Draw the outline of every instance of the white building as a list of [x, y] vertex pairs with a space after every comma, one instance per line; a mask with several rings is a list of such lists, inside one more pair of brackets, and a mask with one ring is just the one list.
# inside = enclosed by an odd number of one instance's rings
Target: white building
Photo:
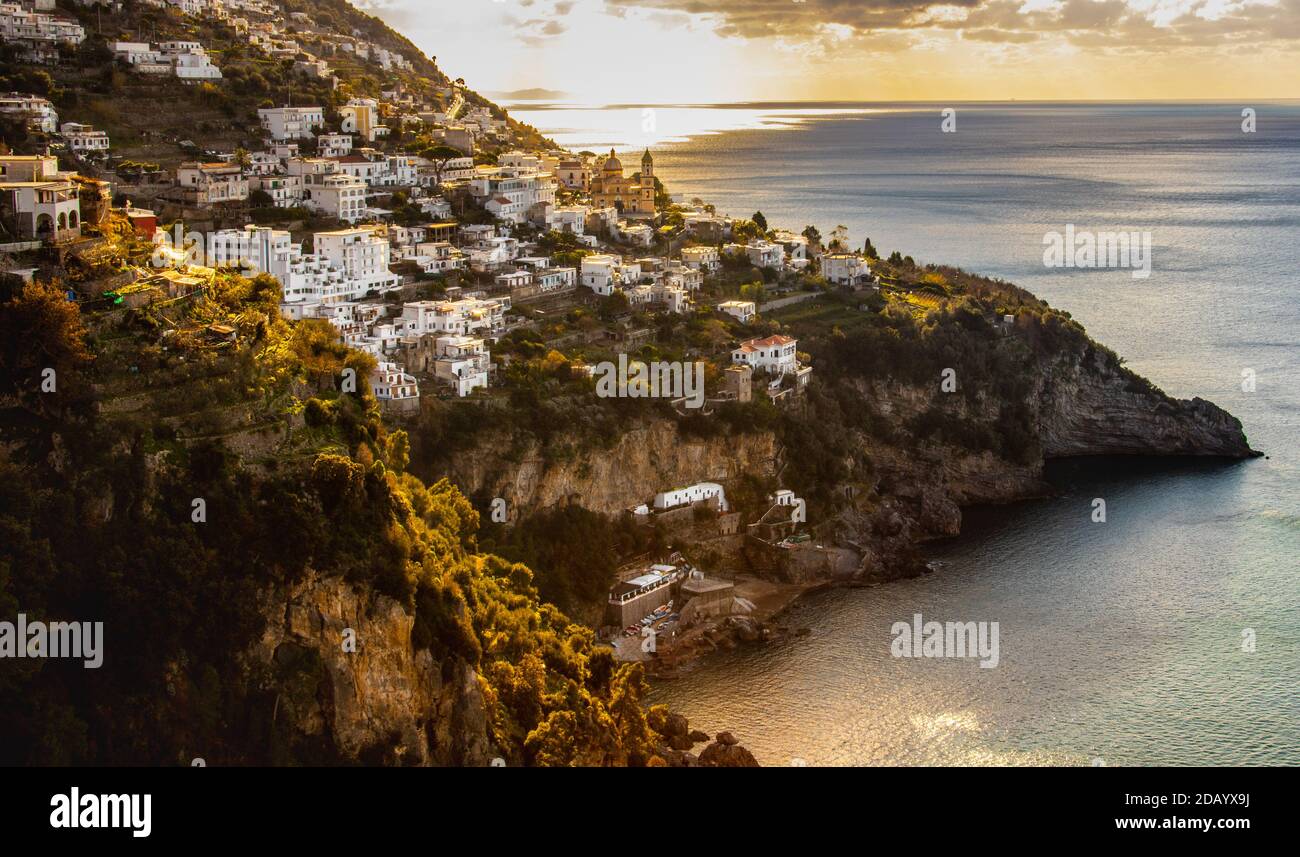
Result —
[[272, 152], [266, 151], [249, 152], [249, 162], [244, 168], [245, 174], [251, 176], [266, 176], [283, 172], [284, 166], [282, 159]]
[[681, 249], [682, 263], [688, 267], [706, 272], [714, 272], [721, 267], [720, 254], [716, 247], [706, 246], [693, 246]]
[[476, 271], [495, 271], [514, 261], [519, 256], [519, 241], [512, 237], [496, 236], [487, 238], [479, 242], [476, 248], [470, 250], [470, 267]]
[[586, 219], [590, 209], [586, 206], [555, 206], [547, 211], [547, 227], [551, 230], [576, 234], [583, 234], [586, 230]]
[[737, 319], [743, 323], [747, 323], [753, 318], [756, 313], [756, 304], [751, 301], [730, 300], [719, 304], [717, 309]]
[[635, 246], [649, 247], [653, 244], [654, 233], [652, 228], [645, 224], [630, 224], [626, 221], [618, 223], [617, 232], [620, 240]]
[[444, 335], [436, 338], [435, 378], [452, 386], [458, 397], [468, 396], [474, 389], [488, 387], [490, 363], [490, 354], [482, 339], [461, 335]]
[[259, 189], [271, 196], [275, 207], [288, 208], [295, 207], [303, 204], [304, 198], [304, 184], [301, 176], [285, 175], [267, 175], [253, 179]]
[[34, 95], [12, 92], [0, 96], [0, 114], [26, 119], [28, 129], [52, 135], [58, 128], [58, 115], [49, 99]]
[[829, 282], [836, 285], [853, 286], [862, 285], [872, 280], [872, 273], [866, 260], [854, 254], [839, 253], [837, 254], [826, 254], [821, 257], [822, 273], [824, 278]]
[[208, 237], [207, 264], [212, 267], [239, 267], [254, 273], [263, 272], [270, 273], [282, 282], [291, 264], [302, 256], [301, 245], [293, 242], [289, 231], [248, 224], [242, 230], [230, 229], [217, 231]]
[[430, 196], [412, 200], [426, 216], [438, 219], [445, 219], [451, 216], [452, 210], [448, 201], [441, 196]]
[[495, 335], [504, 329], [504, 313], [510, 307], [509, 298], [482, 299], [466, 298], [455, 301], [417, 301], [404, 304], [401, 319], [405, 322], [407, 334], [420, 335], [428, 333], [469, 335], [480, 331]]
[[350, 223], [362, 219], [366, 216], [366, 185], [364, 181], [355, 177], [336, 173], [318, 173], [304, 177], [303, 196], [303, 204], [311, 209]]
[[[344, 229], [315, 235], [316, 253], [302, 256], [297, 247], [285, 257], [278, 257], [274, 263], [283, 270], [276, 274], [284, 294], [278, 310], [288, 319], [327, 316], [340, 328], [345, 342], [373, 353], [379, 350], [367, 348], [359, 329], [352, 338], [346, 333], [347, 324], [355, 323], [355, 313], [346, 305], [366, 297], [372, 291], [389, 291], [398, 288], [400, 278], [388, 270], [389, 242], [369, 229]], [[329, 309], [338, 310], [343, 306], [348, 312], [330, 314]], [[393, 337], [400, 336], [399, 326], [394, 325]]]
[[370, 375], [369, 380], [371, 390], [376, 399], [383, 405], [405, 410], [418, 407], [419, 393], [418, 383], [413, 376], [404, 372], [400, 366], [390, 362], [379, 362]]
[[313, 234], [313, 247], [315, 255], [321, 256], [340, 269], [362, 294], [369, 290], [382, 292], [397, 288], [401, 279], [389, 270], [390, 256], [389, 240], [373, 229], [360, 227]]
[[780, 245], [765, 241], [753, 241], [746, 245], [730, 244], [726, 249], [731, 252], [743, 253], [751, 264], [757, 267], [763, 268], [782, 269], [784, 261], [784, 248]]
[[249, 192], [249, 183], [238, 164], [219, 162], [207, 163], [189, 162], [181, 165], [177, 171], [177, 184], [189, 194], [193, 194], [196, 204], [208, 204], [246, 200]]
[[223, 78], [220, 69], [214, 64], [201, 43], [194, 41], [167, 41], [156, 46], [150, 43], [114, 41], [108, 44], [115, 56], [131, 65], [136, 72], [147, 74], [172, 74], [183, 80], [213, 80]]
[[[212, 80], [223, 78], [220, 69], [214, 65], [204, 49], [196, 43], [164, 43], [161, 47], [165, 59], [170, 62], [177, 77], [183, 80]], [[168, 44], [185, 45], [172, 50], [168, 49]]]
[[720, 484], [705, 482], [696, 484], [683, 488], [656, 494], [653, 503], [653, 508], [657, 510], [665, 510], [710, 499], [716, 497], [718, 501], [719, 510], [723, 512], [729, 511], [729, 505], [725, 496], [725, 490]]
[[809, 242], [805, 236], [785, 230], [776, 230], [772, 236], [773, 240], [784, 248], [787, 259], [794, 267], [798, 266], [794, 264], [809, 258], [808, 246]]
[[703, 271], [685, 266], [678, 265], [669, 267], [664, 270], [664, 279], [669, 283], [690, 292], [694, 292], [702, 288], [704, 277]]
[[467, 261], [464, 253], [447, 241], [437, 241], [433, 242], [421, 242], [415, 245], [413, 255], [405, 257], [417, 263], [425, 273], [443, 273], [454, 270], [462, 270], [466, 267]]
[[606, 296], [612, 294], [616, 286], [615, 273], [621, 261], [617, 257], [606, 254], [592, 254], [582, 258], [580, 265], [580, 276], [581, 284], [589, 288], [598, 295]]
[[433, 173], [432, 184], [445, 184], [468, 181], [475, 176], [475, 165], [472, 157], [462, 157], [458, 158], [452, 158], [437, 163], [429, 162], [429, 170]]
[[172, 73], [172, 64], [163, 54], [161, 50], [149, 43], [127, 42], [118, 41], [110, 43], [110, 47], [116, 58], [126, 61], [138, 73], [163, 75]]
[[755, 369], [762, 369], [771, 374], [778, 375], [796, 371], [798, 367], [797, 350], [797, 340], [791, 337], [777, 334], [761, 339], [753, 339], [742, 342], [732, 353], [732, 364], [746, 364]]
[[692, 308], [693, 303], [690, 293], [680, 287], [661, 282], [650, 284], [634, 285], [623, 290], [632, 306], [638, 306], [654, 303], [661, 303], [667, 312], [678, 314], [684, 314]]
[[54, 242], [79, 238], [81, 229], [80, 202], [77, 186], [71, 179], [72, 174], [59, 172], [56, 158], [52, 156], [28, 156], [0, 155], [0, 215], [12, 225], [15, 237], [21, 240], [31, 239]]
[[364, 296], [365, 292], [344, 276], [343, 271], [316, 254], [306, 254], [291, 260], [283, 276], [279, 277], [282, 287], [282, 301], [280, 309], [282, 315], [293, 320], [318, 315], [323, 306], [354, 301]]
[[529, 213], [534, 206], [554, 203], [556, 190], [555, 178], [549, 174], [521, 168], [497, 168], [481, 172], [469, 181], [470, 192], [476, 197], [485, 200], [484, 207], [496, 217], [514, 223], [521, 223], [528, 219]]
[[90, 154], [107, 152], [110, 146], [109, 136], [106, 132], [94, 129], [92, 125], [69, 122], [62, 125], [60, 133], [70, 150], [79, 154], [84, 153]]
[[319, 134], [316, 139], [318, 157], [325, 158], [332, 158], [348, 156], [352, 151], [353, 145], [352, 134], [338, 133], [340, 134]]
[[85, 40], [85, 30], [76, 20], [41, 11], [28, 10], [16, 3], [0, 3], [0, 39], [20, 45], [34, 58], [43, 61], [57, 58], [59, 45], [78, 45]]
[[534, 280], [534, 275], [532, 271], [528, 270], [518, 270], [501, 274], [496, 277], [494, 282], [499, 288], [515, 289], [531, 285]]
[[392, 183], [388, 161], [384, 158], [372, 159], [360, 154], [355, 153], [344, 156], [333, 158], [337, 165], [337, 172], [342, 174], [351, 176], [361, 180], [369, 187], [381, 186]]
[[287, 107], [259, 108], [258, 114], [263, 128], [268, 131], [272, 140], [279, 141], [310, 137], [316, 129], [322, 127], [324, 123], [323, 109], [319, 107]]
[[537, 271], [535, 275], [535, 281], [542, 293], [575, 288], [576, 282], [576, 269], [571, 267], [560, 267], [556, 268], [548, 268]]

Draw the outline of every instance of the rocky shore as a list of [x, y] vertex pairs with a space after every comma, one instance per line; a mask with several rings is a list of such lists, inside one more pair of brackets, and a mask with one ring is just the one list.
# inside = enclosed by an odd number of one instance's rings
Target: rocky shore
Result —
[[[656, 749], [659, 756], [665, 760], [669, 767], [760, 767], [759, 763], [750, 751], [743, 747], [730, 731], [720, 731], [711, 739], [708, 733], [691, 727], [686, 717], [680, 714], [669, 712], [662, 706], [653, 706], [648, 715], [649, 726], [662, 740]], [[694, 748], [701, 744], [706, 744], [699, 753], [694, 752]]]

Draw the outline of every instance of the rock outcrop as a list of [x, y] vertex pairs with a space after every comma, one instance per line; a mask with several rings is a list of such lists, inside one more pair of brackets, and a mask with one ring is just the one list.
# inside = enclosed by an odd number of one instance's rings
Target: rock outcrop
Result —
[[761, 767], [752, 753], [742, 746], [730, 731], [718, 732], [713, 742], [708, 744], [699, 755], [690, 752], [695, 744], [709, 741], [708, 734], [700, 730], [690, 728], [687, 718], [682, 715], [668, 712], [661, 706], [655, 706], [649, 711], [648, 721], [652, 729], [661, 736], [660, 756], [672, 767]]
[[339, 578], [312, 577], [288, 591], [271, 592], [265, 602], [267, 626], [261, 640], [247, 655], [251, 674], [270, 674], [278, 696], [273, 707], [272, 731], [289, 744], [312, 744], [333, 748], [342, 761], [390, 764], [484, 766], [497, 755], [487, 737], [486, 711], [475, 671], [457, 658], [437, 663], [427, 649], [416, 649], [412, 643], [413, 615], [391, 598], [353, 587]]
[[[704, 481], [725, 482], [747, 474], [767, 476], [775, 474], [777, 442], [772, 432], [762, 432], [712, 439], [683, 438], [669, 420], [656, 419], [625, 432], [611, 449], [594, 449], [572, 461], [548, 462], [536, 448], [513, 450], [507, 437], [485, 436], [473, 454], [459, 455], [444, 474], [470, 495], [505, 498], [510, 508], [540, 509], [564, 502], [575, 502], [595, 512], [614, 515], [650, 499], [654, 493]], [[509, 461], [499, 452], [510, 449]]]
[[1049, 458], [1117, 454], [1211, 456], [1242, 458], [1254, 455], [1243, 432], [1240, 421], [1211, 402], [1198, 398], [1177, 401], [1122, 368], [1112, 365], [1105, 353], [1094, 349], [1076, 357], [1066, 356], [1042, 373], [1039, 394], [1039, 430], [1044, 455]]

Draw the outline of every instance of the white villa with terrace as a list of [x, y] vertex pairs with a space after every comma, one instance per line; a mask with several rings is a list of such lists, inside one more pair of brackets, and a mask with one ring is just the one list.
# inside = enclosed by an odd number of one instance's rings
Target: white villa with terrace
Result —
[[261, 108], [257, 112], [263, 128], [268, 132], [272, 140], [282, 141], [310, 137], [316, 129], [324, 126], [323, 108], [318, 106], [286, 107]]
[[490, 353], [481, 338], [458, 335], [443, 335], [436, 339], [435, 377], [451, 386], [459, 397], [467, 396], [475, 389], [488, 387]]
[[746, 340], [732, 352], [732, 364], [746, 364], [755, 369], [762, 369], [771, 374], [782, 374], [793, 371], [798, 367], [797, 350], [797, 339], [788, 336], [777, 334], [765, 338]]
[[106, 153], [110, 147], [109, 135], [105, 131], [97, 130], [92, 125], [70, 122], [65, 122], [60, 129], [60, 134], [71, 151], [82, 154]]
[[862, 285], [872, 280], [872, 274], [868, 262], [858, 255], [845, 253], [823, 255], [821, 259], [822, 274], [827, 281], [835, 285], [854, 286]]
[[379, 362], [369, 378], [370, 386], [373, 394], [382, 406], [404, 410], [418, 408], [419, 392], [418, 382], [413, 376], [404, 372], [400, 366], [391, 362]]
[[730, 315], [743, 323], [747, 323], [753, 318], [756, 313], [756, 303], [751, 301], [730, 300], [723, 302], [718, 305], [718, 309], [724, 313]]
[[0, 96], [0, 114], [15, 116], [25, 119], [28, 129], [52, 135], [58, 128], [59, 117], [52, 103], [47, 98], [25, 93], [11, 92]]

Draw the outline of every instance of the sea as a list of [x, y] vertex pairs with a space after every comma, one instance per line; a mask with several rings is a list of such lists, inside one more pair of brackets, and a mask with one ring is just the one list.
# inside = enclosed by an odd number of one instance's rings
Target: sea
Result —
[[[653, 151], [657, 176], [683, 205], [698, 198], [735, 217], [762, 212], [771, 227], [847, 229], [850, 242], [1010, 280], [1069, 313], [1138, 372], [1174, 396], [1208, 398], [1240, 418], [1251, 444], [1267, 456], [1243, 462], [1124, 459], [1054, 461], [1048, 473], [1058, 492], [1050, 499], [965, 511], [961, 536], [925, 546], [936, 571], [916, 579], [872, 588], [823, 592], [797, 603], [782, 621], [811, 632], [805, 638], [711, 655], [680, 678], [655, 681], [651, 701], [668, 703], [705, 731], [731, 730], [765, 765], [1300, 765], [1300, 275], [1300, 101], [1185, 103], [818, 103], [667, 105], [512, 104], [511, 113], [575, 150]], [[1150, 235], [1150, 275], [1126, 268], [1047, 267], [1045, 244], [1068, 231]], [[994, 668], [969, 657], [898, 657], [899, 623], [910, 624], [920, 622], [997, 623], [999, 658]]]

